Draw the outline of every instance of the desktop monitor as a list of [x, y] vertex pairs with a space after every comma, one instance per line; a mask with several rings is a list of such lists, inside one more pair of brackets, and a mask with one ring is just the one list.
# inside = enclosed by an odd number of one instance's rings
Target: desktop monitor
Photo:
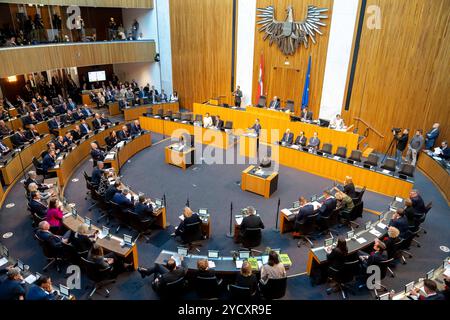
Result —
[[405, 285], [405, 294], [407, 294], [411, 292], [414, 288], [414, 282], [411, 282]]
[[61, 284], [59, 285], [59, 289], [60, 295], [61, 295], [68, 298], [70, 295], [70, 289], [67, 287]]
[[86, 217], [85, 217], [84, 221], [85, 223], [89, 228], [89, 230], [92, 226], [92, 220], [90, 218]]
[[325, 239], [324, 243], [324, 247], [329, 247], [333, 245], [333, 238], [327, 238], [329, 239]]
[[199, 215], [208, 215], [208, 209], [199, 209], [198, 211]]
[[24, 271], [24, 264], [21, 260], [17, 260], [17, 267], [22, 271]]
[[177, 250], [178, 255], [183, 256], [183, 257], [188, 255], [188, 249], [184, 247], [178, 247]]
[[430, 270], [430, 271], [426, 273], [426, 279], [431, 280], [434, 276], [434, 272], [436, 271], [434, 269]]
[[215, 250], [208, 250], [208, 258], [212, 259], [216, 259], [219, 258], [219, 251]]
[[301, 202], [297, 201], [293, 203], [293, 209], [297, 209], [300, 208], [300, 203]]
[[124, 234], [123, 236], [124, 244], [128, 246], [131, 246], [132, 244], [132, 236]]
[[110, 233], [110, 229], [108, 227], [104, 226], [102, 228], [102, 234], [106, 236], [108, 236]]
[[250, 257], [250, 251], [240, 251], [239, 254], [239, 259], [243, 260], [251, 258]]

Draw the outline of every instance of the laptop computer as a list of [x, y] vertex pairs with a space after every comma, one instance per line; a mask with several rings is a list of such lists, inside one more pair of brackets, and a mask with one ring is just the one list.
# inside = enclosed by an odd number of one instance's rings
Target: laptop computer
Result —
[[59, 286], [58, 296], [57, 294], [57, 300], [65, 300], [70, 298], [70, 289], [67, 287], [61, 284]]
[[177, 250], [178, 255], [185, 257], [188, 255], [188, 249], [184, 247], [178, 247]]

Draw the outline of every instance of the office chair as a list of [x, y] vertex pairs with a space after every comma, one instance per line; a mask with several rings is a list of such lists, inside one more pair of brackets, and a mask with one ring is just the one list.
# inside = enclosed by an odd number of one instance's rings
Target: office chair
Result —
[[118, 223], [118, 225], [115, 232], [117, 234], [120, 230], [122, 227], [130, 225], [128, 223], [127, 211], [123, 209], [120, 205], [111, 201], [110, 204], [112, 209], [111, 214]]
[[310, 236], [314, 233], [315, 227], [315, 222], [317, 218], [318, 214], [318, 213], [312, 215], [307, 217], [301, 221], [295, 221], [294, 228], [294, 230], [300, 234], [299, 237], [300, 238], [296, 245], [301, 248], [302, 241], [308, 242], [310, 244], [311, 248], [314, 248], [314, 243], [311, 241]]
[[287, 277], [283, 278], [277, 279], [268, 279], [266, 283], [265, 284], [260, 281], [258, 284], [259, 291], [260, 291], [263, 298], [267, 300], [279, 299], [283, 297], [284, 297], [286, 291], [287, 283]]
[[414, 218], [415, 219], [415, 223], [418, 229], [418, 235], [422, 232], [427, 235], [427, 231], [422, 226], [426, 219], [428, 212], [431, 210], [432, 206], [432, 202], [430, 202], [426, 207], [426, 212], [422, 214], [416, 214]]
[[165, 112], [164, 117], [164, 119], [169, 120], [173, 119], [172, 118], [173, 112], [171, 110], [167, 110], [169, 111]]
[[140, 237], [144, 237], [147, 243], [151, 239], [147, 236], [151, 233], [151, 227], [153, 224], [155, 220], [153, 217], [149, 217], [143, 220], [141, 220], [139, 216], [134, 212], [132, 210], [128, 210], [128, 215], [130, 219], [130, 224], [132, 228], [138, 232], [138, 236], [137, 236], [135, 241], [137, 241]]
[[37, 175], [41, 175], [44, 176], [44, 171], [42, 167], [42, 162], [40, 162], [37, 158], [33, 157], [32, 160], [33, 166], [34, 164], [35, 170]]
[[287, 100], [286, 103], [285, 109], [290, 110], [292, 112], [296, 111], [295, 110], [295, 102], [291, 100]]
[[233, 301], [246, 301], [250, 300], [255, 296], [257, 291], [255, 290], [252, 292], [251, 288], [238, 286], [233, 284], [228, 284], [227, 288], [230, 294]]
[[[338, 286], [336, 287], [341, 294], [344, 300], [348, 299], [347, 298], [346, 291], [350, 291], [354, 295], [354, 291], [348, 284], [353, 281], [354, 277], [358, 272], [360, 263], [359, 259], [353, 261], [345, 263], [342, 271], [330, 266], [328, 269], [328, 279], [335, 282]], [[329, 296], [332, 292], [332, 288], [328, 288], [326, 291]]]
[[355, 204], [362, 202], [362, 200], [366, 190], [366, 186], [364, 186], [363, 189], [362, 188], [360, 192], [356, 191], [357, 198], [354, 201]]
[[327, 143], [323, 145], [321, 150], [320, 151], [321, 153], [331, 155], [332, 153], [332, 144]]
[[368, 158], [368, 160], [364, 162], [364, 165], [374, 166], [377, 167], [379, 162], [379, 158], [377, 154], [371, 153]]
[[53, 247], [47, 242], [38, 237], [35, 233], [33, 237], [37, 240], [43, 251], [44, 256], [47, 258], [48, 263], [41, 271], [46, 272], [50, 266], [55, 265], [58, 272], [60, 272], [60, 263], [62, 260], [62, 250], [59, 250]]
[[256, 106], [259, 108], [266, 108], [266, 104], [267, 98], [264, 96], [260, 96], [260, 97]]
[[333, 231], [336, 235], [340, 233], [338, 231], [333, 229], [332, 227], [336, 225], [338, 221], [339, 217], [339, 213], [340, 209], [335, 208], [333, 211], [328, 217], [319, 216], [319, 213], [318, 216], [319, 220], [319, 224], [324, 227], [324, 230], [319, 233], [322, 235], [329, 233], [332, 238], [333, 236]]
[[336, 151], [335, 156], [341, 157], [342, 158], [346, 158], [347, 156], [347, 148], [345, 147], [338, 147], [337, 152]]
[[244, 248], [251, 249], [256, 247], [260, 245], [262, 237], [261, 228], [246, 228], [244, 232], [242, 238], [242, 245]]
[[174, 121], [178, 121], [181, 120], [181, 113], [179, 112], [177, 112], [173, 114], [172, 118]]
[[201, 247], [202, 245], [196, 241], [204, 239], [203, 238], [202, 231], [202, 222], [196, 222], [194, 223], [185, 225], [183, 233], [181, 235], [181, 239], [183, 243], [188, 245], [188, 251], [190, 251], [194, 248], [197, 252], [201, 252], [200, 251], [197, 247]]
[[218, 298], [223, 280], [219, 279], [215, 276], [209, 277], [205, 277], [197, 276], [195, 280], [195, 288], [197, 293], [200, 298], [205, 299], [209, 299]]
[[387, 266], [387, 270], [393, 279], [395, 277], [395, 273], [392, 271], [391, 267], [394, 267], [397, 262], [401, 262], [403, 265], [407, 264], [406, 260], [402, 251], [402, 249], [405, 245], [404, 243], [404, 239], [399, 238], [398, 242], [392, 245], [392, 247], [388, 247], [386, 251], [388, 256], [388, 259], [393, 259], [392, 263]]
[[68, 261], [71, 263], [78, 264], [79, 262], [79, 258], [78, 254], [75, 249], [75, 248], [72, 244], [63, 242], [61, 242], [62, 244], [62, 258], [64, 261]]
[[224, 129], [232, 130], [233, 128], [233, 122], [231, 121], [226, 121], [224, 127]]
[[153, 116], [154, 114], [153, 108], [151, 107], [149, 108], [147, 108], [147, 113], [143, 115], [148, 116]]
[[343, 214], [341, 210], [339, 213], [339, 219], [342, 223], [348, 227], [352, 228], [354, 226], [359, 229], [360, 225], [354, 221], [358, 219], [358, 218], [362, 218], [364, 204], [365, 203], [361, 202], [355, 204], [352, 210], [346, 215]]
[[399, 173], [399, 175], [403, 175], [409, 177], [414, 177], [415, 167], [409, 164], [402, 164]]
[[[378, 266], [380, 270], [380, 277], [378, 285], [386, 292], [388, 291], [388, 288], [384, 285], [381, 282], [381, 280], [385, 279], [386, 276], [388, 271], [387, 270], [388, 268], [392, 263], [394, 259], [392, 258], [378, 263], [377, 267]], [[374, 286], [373, 291], [377, 299], [379, 298], [378, 291], [376, 287], [377, 286]]]
[[161, 299], [165, 299], [166, 298], [171, 299], [175, 298], [176, 299], [180, 297], [184, 293], [187, 286], [187, 282], [184, 277], [182, 277], [177, 280], [166, 284], [161, 284], [157, 289], [153, 286], [152, 286], [155, 291], [157, 292]]
[[198, 114], [195, 115], [195, 120], [193, 121], [198, 122], [202, 122], [203, 118], [203, 116]]
[[103, 267], [81, 256], [82, 265], [87, 276], [90, 281], [94, 282], [93, 288], [88, 296], [90, 300], [95, 293], [100, 294], [99, 291], [100, 289], [104, 289], [106, 293], [105, 297], [108, 298], [111, 292], [106, 288], [104, 288], [105, 285], [115, 283], [116, 281], [115, 279], [111, 279], [110, 276], [112, 272], [112, 266], [108, 266], [107, 268], [103, 268]]
[[395, 172], [396, 170], [396, 160], [388, 158], [381, 167], [381, 169], [387, 170], [391, 172]]

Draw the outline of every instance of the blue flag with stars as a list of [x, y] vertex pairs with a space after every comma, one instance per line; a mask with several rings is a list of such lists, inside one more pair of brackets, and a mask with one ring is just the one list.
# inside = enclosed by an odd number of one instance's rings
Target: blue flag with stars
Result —
[[302, 107], [300, 108], [304, 109], [306, 107], [308, 107], [309, 101], [310, 82], [311, 67], [312, 61], [311, 56], [309, 56], [309, 60], [308, 65], [305, 82], [303, 93], [302, 102]]

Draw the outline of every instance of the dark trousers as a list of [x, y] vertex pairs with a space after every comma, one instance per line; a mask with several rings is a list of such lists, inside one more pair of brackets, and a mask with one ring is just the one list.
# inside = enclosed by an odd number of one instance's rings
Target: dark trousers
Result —
[[146, 270], [142, 270], [141, 273], [146, 276], [151, 276], [149, 275], [155, 274], [155, 279], [158, 275], [162, 275], [168, 273], [169, 273], [169, 271], [165, 266], [158, 264], [155, 263], [154, 267]]

